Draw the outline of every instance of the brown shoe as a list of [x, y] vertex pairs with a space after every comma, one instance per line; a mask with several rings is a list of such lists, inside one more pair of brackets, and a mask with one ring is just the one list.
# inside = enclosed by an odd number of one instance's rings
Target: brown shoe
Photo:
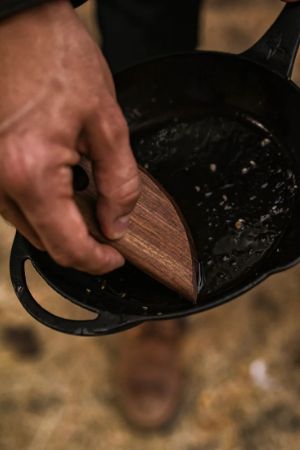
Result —
[[178, 411], [182, 395], [182, 374], [180, 350], [180, 345], [184, 331], [185, 322], [181, 319], [161, 322], [149, 322], [131, 330], [122, 335], [118, 371], [120, 394], [120, 403], [124, 414], [131, 424], [143, 429], [156, 430], [170, 424]]

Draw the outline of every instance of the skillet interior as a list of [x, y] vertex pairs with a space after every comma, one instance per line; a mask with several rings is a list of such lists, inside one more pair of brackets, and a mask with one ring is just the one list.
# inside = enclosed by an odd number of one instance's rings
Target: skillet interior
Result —
[[35, 266], [49, 283], [77, 303], [81, 302], [91, 309], [100, 307], [113, 313], [134, 314], [142, 319], [190, 313], [207, 308], [234, 297], [252, 286], [268, 274], [296, 262], [300, 254], [300, 243], [294, 239], [299, 226], [299, 197], [297, 185], [299, 164], [297, 119], [300, 115], [298, 89], [265, 69], [235, 56], [200, 52], [156, 60], [125, 71], [116, 77], [119, 100], [130, 126], [132, 145], [137, 158], [165, 187], [174, 197], [184, 214], [193, 234], [200, 260], [203, 264], [206, 285], [199, 297], [199, 306], [192, 306], [130, 265], [105, 277], [95, 277], [58, 267], [49, 257], [29, 247]]

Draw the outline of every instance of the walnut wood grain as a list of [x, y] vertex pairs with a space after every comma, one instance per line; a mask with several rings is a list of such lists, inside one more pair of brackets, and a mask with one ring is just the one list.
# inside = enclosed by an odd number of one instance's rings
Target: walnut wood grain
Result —
[[130, 262], [169, 288], [179, 293], [186, 299], [196, 303], [198, 291], [198, 273], [199, 267], [192, 241], [189, 231], [178, 208], [170, 197], [160, 185], [148, 174], [144, 170], [140, 170], [142, 185], [142, 193], [131, 216], [129, 230], [123, 238], [113, 241], [108, 241], [102, 234], [96, 218], [96, 207], [97, 195], [89, 163], [85, 161], [80, 164], [89, 178], [89, 184], [86, 189], [75, 194], [75, 198], [88, 226], [91, 235], [100, 242], [108, 243], [115, 248]]

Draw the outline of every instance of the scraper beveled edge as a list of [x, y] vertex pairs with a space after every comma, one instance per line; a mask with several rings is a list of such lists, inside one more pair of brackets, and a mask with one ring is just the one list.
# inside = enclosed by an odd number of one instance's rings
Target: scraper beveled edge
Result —
[[185, 231], [189, 246], [189, 253], [191, 257], [191, 273], [192, 277], [190, 285], [187, 285], [187, 289], [181, 291], [181, 293], [187, 298], [192, 301], [193, 304], [196, 304], [199, 291], [202, 287], [202, 274], [201, 265], [198, 260], [197, 253], [193, 238], [190, 230], [186, 220], [181, 210], [173, 198], [157, 180], [143, 168], [139, 167], [140, 171], [146, 175], [160, 190], [162, 192], [172, 205], [177, 214], [179, 220], [183, 226]]
[[195, 304], [198, 296], [199, 268], [196, 251], [190, 231], [181, 211], [169, 193], [145, 170], [140, 167], [140, 173], [142, 180], [142, 194], [131, 216], [130, 226], [128, 231], [123, 238], [115, 241], [107, 240], [101, 233], [96, 216], [96, 207], [97, 193], [88, 161], [84, 160], [80, 165], [89, 176], [89, 186], [83, 192], [76, 192], [75, 197], [77, 204], [83, 215], [90, 231], [94, 238], [115, 248], [131, 263], [169, 288], [177, 292], [190, 301]]

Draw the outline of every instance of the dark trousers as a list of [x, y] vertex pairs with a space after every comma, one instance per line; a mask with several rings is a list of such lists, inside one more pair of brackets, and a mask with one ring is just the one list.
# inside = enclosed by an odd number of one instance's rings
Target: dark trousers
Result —
[[197, 34], [199, 11], [201, 0], [98, 0], [97, 16], [103, 39], [103, 51], [113, 72], [118, 71], [125, 67], [149, 58], [165, 54], [174, 53], [194, 49], [197, 44]]

